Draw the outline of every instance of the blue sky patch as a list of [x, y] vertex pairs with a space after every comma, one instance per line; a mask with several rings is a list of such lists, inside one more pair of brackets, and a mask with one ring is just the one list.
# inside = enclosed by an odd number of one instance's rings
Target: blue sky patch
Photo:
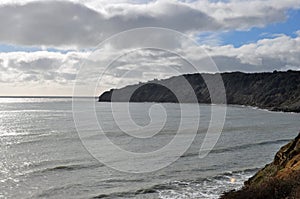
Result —
[[287, 17], [288, 17], [287, 21], [283, 22], [276, 23], [270, 24], [265, 27], [261, 28], [252, 28], [251, 30], [247, 31], [231, 31], [223, 33], [222, 32], [219, 36], [221, 41], [220, 41], [222, 45], [227, 45], [231, 44], [236, 47], [239, 47], [246, 44], [253, 43], [259, 40], [266, 38], [275, 38], [273, 37], [279, 34], [284, 34], [293, 38], [297, 36], [296, 35], [295, 32], [299, 30], [300, 30], [300, 10], [289, 10], [287, 13]]

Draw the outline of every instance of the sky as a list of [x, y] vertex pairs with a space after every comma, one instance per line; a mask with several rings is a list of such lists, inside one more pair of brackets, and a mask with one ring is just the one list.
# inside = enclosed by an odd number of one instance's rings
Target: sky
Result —
[[[211, 58], [221, 72], [230, 71], [257, 72], [280, 70], [300, 70], [300, 0], [228, 0], [224, 1], [210, 0], [185, 0], [181, 1], [169, 0], [59, 0], [1, 0], [0, 5], [0, 96], [72, 96], [78, 73], [82, 67], [91, 67], [84, 77], [84, 81], [98, 81], [101, 75], [105, 74], [94, 90], [96, 95], [108, 89], [142, 81], [146, 81], [156, 78], [160, 79], [172, 76], [191, 72], [185, 62], [175, 53], [181, 51], [183, 47], [189, 52], [185, 58], [200, 63], [202, 67], [200, 72], [218, 72], [201, 61], [203, 50]], [[163, 46], [173, 46], [175, 54], [153, 49], [137, 50], [140, 42], [124, 39], [116, 43], [109, 43], [97, 52], [97, 47], [101, 42], [105, 42], [112, 36], [121, 32], [143, 27], [156, 27], [174, 30], [184, 34], [196, 43], [202, 50], [187, 45], [181, 40], [171, 43], [171, 39], [158, 35], [154, 36], [146, 33], [144, 37], [149, 37], [153, 43], [158, 43]], [[114, 69], [107, 72], [107, 67], [102, 65], [105, 61], [113, 61]], [[176, 73], [168, 69], [171, 66], [181, 67]], [[131, 51], [124, 50], [123, 46], [132, 46]], [[116, 52], [124, 54], [116, 60]], [[98, 59], [92, 58], [96, 50]], [[82, 86], [82, 96], [87, 88]]]

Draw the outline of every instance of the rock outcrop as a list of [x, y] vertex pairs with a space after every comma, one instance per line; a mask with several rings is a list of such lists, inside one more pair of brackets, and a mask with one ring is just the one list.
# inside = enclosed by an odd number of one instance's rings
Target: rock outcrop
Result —
[[[224, 73], [220, 74], [223, 80], [226, 92], [227, 104], [247, 105], [276, 111], [295, 112], [300, 112], [300, 71], [292, 71], [290, 70], [286, 72], [260, 73], [244, 73], [240, 72]], [[110, 102], [113, 94], [114, 98], [113, 101], [118, 102], [171, 102], [175, 103], [179, 101], [183, 103], [190, 103], [192, 96], [195, 92], [198, 103], [211, 103], [209, 92], [203, 78], [212, 82], [218, 81], [218, 74], [187, 74], [189, 75], [177, 76], [162, 80], [154, 80], [149, 82], [132, 85], [119, 89], [114, 89], [105, 92], [99, 97], [99, 101], [104, 102]], [[183, 85], [183, 76], [190, 84], [193, 90], [184, 88]], [[181, 93], [184, 98], [178, 100], [174, 94], [174, 90]], [[213, 92], [218, 92], [218, 89], [210, 91]]]
[[221, 197], [221, 199], [269, 199], [299, 199], [300, 197], [300, 133], [296, 138], [286, 145], [281, 148], [276, 154], [273, 162], [267, 165], [247, 181], [242, 189], [237, 191], [232, 191], [225, 193]]

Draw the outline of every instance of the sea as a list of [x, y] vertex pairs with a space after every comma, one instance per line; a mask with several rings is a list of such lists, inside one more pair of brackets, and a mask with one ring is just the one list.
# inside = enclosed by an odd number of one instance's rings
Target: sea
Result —
[[[76, 128], [72, 106], [72, 98], [49, 98], [45, 97], [35, 98], [0, 98], [0, 198], [149, 198], [172, 199], [196, 198], [203, 199], [214, 199], [219, 197], [223, 192], [243, 187], [243, 182], [253, 175], [257, 170], [273, 160], [275, 153], [298, 134], [300, 125], [300, 115], [296, 113], [273, 112], [251, 107], [228, 105], [223, 129], [216, 144], [205, 157], [200, 157], [199, 152], [211, 118], [211, 108], [225, 105], [192, 104], [181, 105], [172, 103], [130, 103], [129, 111], [132, 119], [139, 126], [147, 126], [154, 118], [164, 122], [163, 128], [153, 136], [154, 142], [150, 137], [133, 139], [127, 134], [122, 132], [111, 113], [111, 103], [99, 102], [94, 103], [95, 113], [105, 134], [90, 137], [94, 141], [104, 139], [103, 135], [124, 150], [136, 153], [145, 153], [158, 150], [171, 142], [177, 132], [178, 125], [182, 119], [186, 121], [195, 121], [192, 111], [200, 109], [199, 126], [192, 143], [177, 159], [164, 167], [154, 171], [137, 173], [123, 171], [113, 167], [95, 156], [81, 140], [84, 130], [79, 134]], [[150, 115], [151, 107], [158, 106], [164, 109], [164, 114]], [[128, 159], [120, 157], [114, 160], [120, 168], [129, 164]], [[101, 146], [101, 153], [118, 157], [109, 147]], [[129, 110], [120, 108], [114, 114], [122, 115]], [[183, 134], [190, 134], [192, 130], [184, 127]], [[124, 107], [127, 103], [116, 103], [117, 107]], [[97, 129], [89, 129], [87, 121], [87, 131], [93, 131], [97, 135]], [[83, 104], [89, 99], [81, 98]], [[182, 114], [182, 108], [187, 113], [191, 114]], [[168, 152], [163, 158], [168, 159]]]

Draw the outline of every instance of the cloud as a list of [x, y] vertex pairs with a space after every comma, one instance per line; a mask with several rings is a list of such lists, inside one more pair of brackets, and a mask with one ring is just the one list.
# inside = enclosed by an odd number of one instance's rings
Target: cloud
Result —
[[[268, 39], [262, 39], [256, 42], [237, 47], [230, 45], [220, 46], [219, 36], [221, 32], [229, 30], [244, 30], [286, 20], [286, 11], [290, 9], [299, 9], [300, 4], [299, 0], [288, 0], [284, 1], [274, 0], [254, 0], [250, 1], [238, 0], [212, 2], [208, 0], [190, 1], [180, 1], [162, 0], [143, 2], [134, 1], [82, 0], [49, 1], [33, 0], [17, 0], [11, 1], [5, 0], [0, 2], [0, 43], [27, 46], [50, 47], [68, 49], [89, 49], [114, 34], [133, 28], [154, 26], [174, 29], [192, 36], [196, 34], [207, 41], [198, 44], [205, 49], [221, 71], [244, 71], [249, 72], [262, 71], [285, 70], [289, 69], [300, 70], [300, 31], [295, 32], [294, 38], [283, 34], [274, 35]], [[7, 92], [26, 92], [31, 89], [30, 94], [44, 92], [56, 95], [62, 93], [71, 95], [76, 76], [82, 63], [86, 64], [89, 68], [82, 77], [84, 83], [98, 81], [99, 76], [106, 66], [99, 64], [99, 60], [109, 63], [120, 51], [125, 55], [112, 63], [113, 70], [107, 72], [101, 83], [102, 91], [113, 87], [145, 81], [157, 78], [163, 78], [184, 73], [190, 73], [189, 64], [174, 54], [156, 50], [133, 50], [149, 42], [155, 46], [165, 46], [180, 52], [180, 48], [185, 48], [189, 52], [185, 57], [199, 63], [203, 72], [217, 72], [207, 64], [203, 52], [193, 48], [178, 39], [148, 31], [134, 35], [130, 38], [113, 42], [98, 51], [99, 56], [89, 57], [90, 51], [65, 52], [50, 52], [46, 51], [28, 52], [16, 52], [0, 53], [0, 81]], [[134, 48], [126, 50], [119, 50], [128, 47]]]
[[[83, 67], [88, 67], [85, 74], [82, 77], [85, 83], [82, 88], [84, 93], [87, 85], [96, 83], [107, 66], [100, 65], [99, 60], [110, 60], [114, 57], [116, 48], [111, 47], [103, 50], [95, 54], [101, 59], [94, 59], [89, 52], [70, 52], [65, 54], [58, 52], [49, 52], [45, 51], [35, 52], [22, 52], [0, 53], [0, 82], [12, 87], [47, 87], [49, 84], [51, 88], [64, 89], [71, 95], [77, 72], [79, 71], [81, 65], [84, 63]], [[255, 43], [247, 44], [237, 48], [231, 45], [219, 46], [215, 46], [201, 45], [217, 65], [220, 71], [238, 71], [253, 72], [262, 71], [285, 70], [291, 69], [296, 70], [300, 70], [300, 35], [294, 38], [284, 35], [279, 35], [274, 38], [260, 40]], [[105, 72], [100, 82], [99, 93], [111, 88], [118, 87], [143, 81], [151, 80], [155, 78], [160, 79], [176, 75], [193, 72], [189, 64], [175, 54], [159, 50], [147, 49], [143, 50], [123, 51], [123, 56], [114, 61]], [[203, 58], [203, 52], [193, 48], [190, 48], [185, 56], [188, 60], [192, 60], [196, 62], [201, 66], [202, 72], [217, 72], [211, 68]]]
[[218, 25], [213, 19], [202, 12], [192, 8], [183, 4], [160, 1], [146, 5], [135, 6], [131, 5], [108, 6], [105, 13], [98, 12], [83, 5], [65, 1], [42, 1], [38, 2], [32, 2], [22, 5], [5, 5], [0, 8], [0, 26], [3, 27], [0, 33], [0, 41], [3, 43], [9, 43], [21, 45], [53, 46], [58, 47], [88, 47], [95, 46], [101, 41], [116, 33], [133, 28], [148, 26], [154, 26], [165, 27], [182, 31], [198, 29], [199, 30], [216, 29]]
[[[290, 69], [295, 69], [300, 70], [300, 39], [299, 35], [295, 38], [285, 35], [277, 35], [279, 36], [274, 38], [268, 39], [264, 39], [260, 40], [255, 43], [247, 44], [237, 48], [231, 45], [214, 47], [207, 46], [203, 46], [214, 60], [219, 67], [224, 71], [235, 71], [237, 70], [250, 72], [259, 71], [285, 70]], [[193, 57], [197, 56], [194, 51]]]
[[81, 5], [68, 2], [47, 1], [45, 2], [34, 2], [23, 5], [8, 5], [0, 7], [0, 26], [3, 27], [0, 33], [0, 39], [2, 43], [10, 43], [22, 45], [53, 46], [77, 46], [92, 45], [97, 39], [96, 34], [100, 34], [100, 32], [94, 28], [99, 26], [96, 21], [101, 21], [101, 16], [96, 12]]
[[81, 63], [88, 55], [88, 53], [72, 52], [65, 54], [54, 52], [41, 51], [37, 52], [20, 52], [0, 53], [0, 68], [2, 75], [0, 81], [7, 84], [11, 83], [18, 84], [26, 84], [29, 82], [34, 82], [38, 84], [44, 84], [49, 81], [53, 83], [61, 84], [65, 84], [67, 82], [71, 83], [71, 80], [75, 80], [76, 73], [79, 68]]
[[193, 2], [199, 10], [206, 10], [206, 13], [210, 13], [210, 15], [220, 23], [222, 24], [222, 28], [230, 30], [232, 29], [239, 30], [243, 30], [248, 29], [252, 27], [261, 27], [271, 23], [283, 21], [286, 19], [286, 9], [299, 9], [300, 4], [299, 1], [293, 0], [284, 1], [276, 0], [253, 0], [249, 1], [239, 0], [232, 0], [224, 2], [221, 1], [212, 3], [208, 1], [199, 1]]
[[16, 0], [12, 3], [4, 0], [0, 9], [0, 42], [10, 44], [34, 46], [43, 46], [65, 48], [82, 48], [95, 46], [100, 42], [112, 35], [127, 29], [153, 26], [174, 29], [187, 34], [211, 31], [218, 31], [242, 29], [248, 29], [252, 27], [260, 27], [272, 23], [286, 20], [286, 10], [293, 8], [299, 8], [300, 2], [296, 0], [281, 1], [277, 0], [268, 0], [262, 1], [258, 0], [250, 1], [233, 0], [228, 2], [211, 2], [206, 0], [186, 2], [166, 0], [160, 0], [143, 3], [132, 3], [132, 1], [113, 1], [80, 0], [58, 1], [40, 1], [36, 0], [18, 1]]

